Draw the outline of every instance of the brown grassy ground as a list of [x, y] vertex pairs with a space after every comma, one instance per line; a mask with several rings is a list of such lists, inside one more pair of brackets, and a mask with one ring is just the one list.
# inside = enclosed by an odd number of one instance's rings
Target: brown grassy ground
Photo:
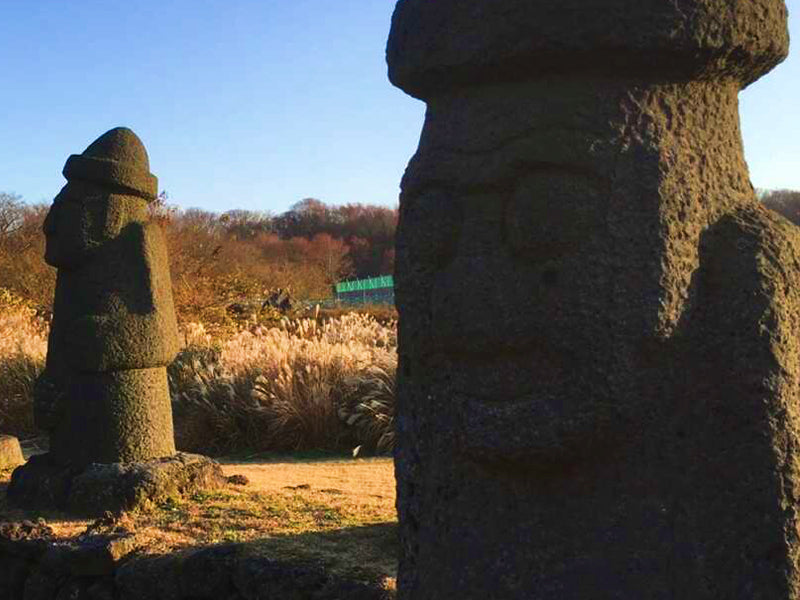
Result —
[[[341, 576], [366, 581], [379, 581], [393, 590], [397, 556], [394, 474], [391, 459], [326, 460], [314, 462], [282, 459], [264, 461], [222, 462], [226, 475], [242, 474], [251, 481], [246, 487], [231, 486], [224, 490], [196, 495], [189, 499], [166, 503], [149, 513], [133, 513], [124, 517], [127, 526], [133, 528], [144, 542], [143, 553], [160, 554], [197, 546], [225, 542], [244, 542], [251, 552], [275, 558], [318, 564]], [[10, 476], [10, 472], [0, 473], [0, 518], [16, 520], [44, 518], [59, 538], [66, 539], [82, 534], [91, 523], [87, 521], [73, 520], [58, 512], [32, 513], [11, 509], [6, 503], [5, 492]]]

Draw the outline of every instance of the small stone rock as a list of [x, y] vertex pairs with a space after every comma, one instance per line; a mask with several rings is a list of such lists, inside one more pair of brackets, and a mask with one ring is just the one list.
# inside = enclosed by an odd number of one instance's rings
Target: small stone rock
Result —
[[250, 481], [245, 475], [239, 474], [233, 474], [235, 475], [228, 476], [227, 479], [228, 484], [232, 485], [243, 486], [249, 485]]
[[25, 462], [19, 441], [16, 437], [5, 435], [0, 435], [0, 471], [17, 467]]
[[182, 597], [180, 592], [176, 559], [174, 555], [147, 557], [122, 563], [116, 571], [114, 581], [118, 599], [123, 600], [151, 600], [176, 599]]
[[107, 510], [105, 514], [88, 525], [83, 535], [86, 536], [104, 534], [108, 535], [110, 534], [131, 533], [135, 531], [136, 525], [127, 513], [113, 513]]
[[143, 545], [140, 537], [132, 533], [118, 533], [109, 535], [94, 535], [81, 539], [68, 555], [67, 559], [70, 571], [73, 575], [82, 577], [112, 575], [117, 562]]
[[56, 461], [52, 461], [49, 453], [30, 457], [26, 464], [18, 468], [12, 473], [11, 482], [7, 491], [8, 500], [12, 505], [24, 507], [30, 509], [63, 508], [69, 493], [71, 479], [76, 475], [76, 471], [72, 468], [59, 465]]
[[0, 522], [0, 553], [19, 557], [27, 560], [36, 559], [47, 551], [49, 541], [53, 534], [53, 530], [41, 519], [35, 523], [29, 521], [19, 522]]
[[185, 597], [198, 598], [202, 597], [213, 598], [224, 598], [228, 597], [233, 586], [232, 578], [238, 558], [242, 550], [241, 545], [231, 544], [226, 544], [202, 549], [191, 552], [181, 561], [179, 578], [181, 590]]

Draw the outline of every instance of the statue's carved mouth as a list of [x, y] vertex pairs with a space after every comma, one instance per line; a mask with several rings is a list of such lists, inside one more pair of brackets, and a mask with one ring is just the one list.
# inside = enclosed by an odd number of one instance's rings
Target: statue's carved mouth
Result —
[[523, 352], [499, 352], [495, 354], [451, 352], [440, 356], [437, 379], [442, 387], [464, 399], [475, 400], [485, 403], [516, 403], [529, 402], [538, 397], [551, 395], [562, 387], [567, 370], [565, 357], [559, 353], [539, 348], [530, 348]]

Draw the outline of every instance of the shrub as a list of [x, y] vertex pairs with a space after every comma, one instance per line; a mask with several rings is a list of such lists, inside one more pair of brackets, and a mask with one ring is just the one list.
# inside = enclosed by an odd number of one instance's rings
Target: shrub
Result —
[[277, 328], [260, 327], [241, 332], [226, 342], [215, 346], [209, 337], [196, 333], [203, 328], [194, 324], [191, 343], [169, 369], [178, 442], [182, 449], [207, 452], [324, 450], [339, 451], [359, 445], [366, 449], [384, 451], [391, 448], [396, 336], [394, 325], [386, 327], [367, 315], [352, 314], [322, 322], [312, 319], [283, 320]]
[[[349, 314], [327, 319], [282, 319], [276, 327], [258, 326], [239, 332], [226, 340], [214, 339], [200, 323], [182, 326], [184, 347], [168, 370], [178, 449], [218, 455], [235, 452], [319, 450], [342, 451], [358, 447], [364, 451], [384, 452], [390, 450], [393, 440], [394, 379], [396, 366], [396, 330], [394, 322], [385, 325], [366, 314]], [[45, 365], [47, 326], [30, 307], [8, 292], [0, 289], [0, 432], [27, 438], [36, 433], [33, 421], [33, 384]]]
[[46, 324], [36, 316], [36, 311], [18, 297], [4, 289], [0, 288], [0, 433], [9, 434], [24, 438], [33, 435], [36, 431], [33, 421], [33, 387], [36, 379], [44, 367], [47, 345]]
[[359, 444], [354, 450], [354, 456], [363, 451], [382, 453], [391, 451], [394, 445], [394, 426], [396, 371], [396, 359], [380, 364], [373, 364], [363, 372], [354, 374], [345, 380], [346, 395], [339, 411], [340, 418], [356, 430], [356, 437]]

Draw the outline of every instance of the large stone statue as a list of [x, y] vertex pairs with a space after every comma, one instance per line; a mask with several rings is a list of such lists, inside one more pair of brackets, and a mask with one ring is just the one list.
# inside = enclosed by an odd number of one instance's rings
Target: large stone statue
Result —
[[428, 104], [421, 142], [403, 180], [397, 247], [396, 291], [400, 328], [396, 466], [402, 550], [398, 584], [400, 599], [771, 599], [800, 598], [798, 555], [800, 324], [800, 246], [793, 226], [759, 206], [747, 173], [739, 127], [738, 92], [777, 65], [788, 52], [787, 15], [783, 0], [402, 0], [397, 4], [387, 51], [390, 81]]
[[148, 203], [157, 198], [157, 179], [150, 174], [147, 152], [138, 137], [128, 128], [116, 128], [104, 134], [80, 155], [71, 155], [62, 171], [68, 182], [57, 196], [43, 226], [46, 237], [46, 262], [58, 269], [53, 319], [45, 371], [37, 387], [36, 416], [39, 426], [52, 432], [50, 451], [56, 460], [74, 464], [131, 462], [171, 455], [175, 450], [166, 367], [175, 357], [179, 346], [165, 242], [159, 226], [148, 220]]
[[44, 224], [47, 263], [58, 269], [52, 322], [45, 371], [36, 384], [34, 406], [37, 425], [50, 433], [49, 453], [35, 457], [14, 472], [8, 493], [13, 502], [27, 507], [54, 506], [86, 514], [133, 508], [149, 501], [188, 490], [219, 485], [223, 478], [218, 465], [200, 456], [176, 454], [166, 367], [178, 353], [179, 345], [165, 241], [158, 225], [149, 220], [148, 204], [157, 198], [157, 180], [149, 171], [149, 159], [141, 140], [128, 128], [114, 128], [97, 139], [82, 154], [68, 157], [63, 173], [68, 182], [55, 199]]

